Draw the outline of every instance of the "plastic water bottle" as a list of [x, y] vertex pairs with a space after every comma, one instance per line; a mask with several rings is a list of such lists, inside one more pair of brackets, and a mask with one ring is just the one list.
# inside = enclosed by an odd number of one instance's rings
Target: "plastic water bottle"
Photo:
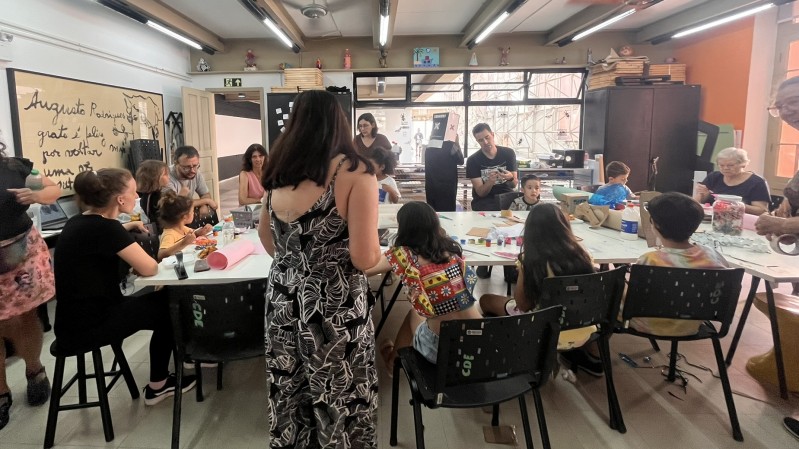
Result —
[[621, 238], [628, 240], [638, 240], [638, 229], [640, 222], [640, 216], [637, 210], [630, 203], [624, 210], [622, 214], [621, 226], [621, 230], [620, 232]]
[[26, 178], [25, 183], [25, 187], [35, 191], [42, 190], [44, 186], [43, 185], [43, 181], [42, 177], [40, 173], [37, 169], [32, 169], [30, 173]]
[[235, 237], [235, 225], [232, 216], [225, 217], [224, 223], [222, 229], [222, 238], [223, 246], [226, 246], [233, 242]]

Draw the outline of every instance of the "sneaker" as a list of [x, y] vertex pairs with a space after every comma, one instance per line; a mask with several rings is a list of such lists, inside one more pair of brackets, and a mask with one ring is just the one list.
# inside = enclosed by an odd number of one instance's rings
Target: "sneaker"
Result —
[[42, 405], [48, 401], [51, 391], [51, 387], [44, 368], [43, 366], [38, 372], [30, 376], [26, 374], [27, 380], [27, 400], [29, 405], [34, 406]]
[[478, 278], [485, 279], [490, 277], [489, 268], [488, 266], [478, 266], [476, 270], [476, 275], [477, 273]]
[[785, 417], [783, 422], [784, 426], [788, 431], [791, 435], [798, 439], [799, 439], [799, 420], [789, 417]]
[[8, 424], [10, 416], [10, 408], [13, 402], [12, 397], [10, 392], [0, 395], [0, 429], [2, 429]]
[[589, 356], [583, 349], [573, 349], [575, 350], [565, 351], [560, 353], [560, 357], [564, 360], [564, 365], [565, 365], [575, 372], [581, 370], [596, 377], [600, 377], [604, 375], [604, 370], [601, 361], [591, 360], [595, 358]]
[[[157, 404], [167, 398], [167, 397], [174, 396], [177, 380], [175, 374], [170, 374], [165, 383], [164, 386], [157, 390], [153, 389], [148, 385], [144, 387], [145, 405], [151, 406]], [[196, 384], [196, 376], [192, 375], [183, 375], [183, 384], [181, 391], [185, 393], [191, 390]]]

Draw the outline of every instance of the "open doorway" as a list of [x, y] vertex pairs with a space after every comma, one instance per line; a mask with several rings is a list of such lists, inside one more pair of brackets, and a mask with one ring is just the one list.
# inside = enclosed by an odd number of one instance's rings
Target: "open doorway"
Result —
[[217, 163], [219, 176], [220, 206], [224, 213], [238, 207], [238, 181], [243, 162], [242, 157], [248, 146], [254, 143], [265, 145], [266, 137], [263, 125], [264, 107], [264, 93], [262, 88], [225, 88], [206, 90], [215, 94], [215, 116]]

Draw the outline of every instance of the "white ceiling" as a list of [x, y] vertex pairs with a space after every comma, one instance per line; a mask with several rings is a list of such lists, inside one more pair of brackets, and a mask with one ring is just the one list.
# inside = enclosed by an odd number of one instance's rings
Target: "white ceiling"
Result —
[[[371, 36], [372, 32], [373, 9], [372, 0], [283, 0], [282, 5], [306, 38]], [[469, 22], [490, 0], [393, 0], [398, 3], [394, 28], [394, 36], [444, 34], [461, 34]], [[272, 38], [271, 33], [236, 0], [160, 0], [223, 39], [250, 38]], [[511, 17], [498, 27], [496, 33], [535, 32], [546, 32], [598, 0], [527, 0]], [[690, 6], [695, 6], [710, 0], [665, 0], [637, 13], [613, 26], [613, 30], [635, 30], [676, 13]], [[313, 3], [326, 6], [330, 13], [321, 18], [311, 19], [301, 15], [301, 7]]]

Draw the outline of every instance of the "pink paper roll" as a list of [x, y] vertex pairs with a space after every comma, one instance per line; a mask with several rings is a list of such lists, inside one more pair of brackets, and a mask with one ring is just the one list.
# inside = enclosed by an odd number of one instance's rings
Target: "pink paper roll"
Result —
[[755, 230], [755, 222], [757, 221], [758, 217], [758, 216], [750, 214], [744, 214], [742, 228], [748, 230]]
[[251, 241], [242, 239], [228, 245], [210, 254], [207, 258], [208, 263], [211, 268], [221, 270], [228, 268], [252, 253], [255, 249], [254, 245]]

